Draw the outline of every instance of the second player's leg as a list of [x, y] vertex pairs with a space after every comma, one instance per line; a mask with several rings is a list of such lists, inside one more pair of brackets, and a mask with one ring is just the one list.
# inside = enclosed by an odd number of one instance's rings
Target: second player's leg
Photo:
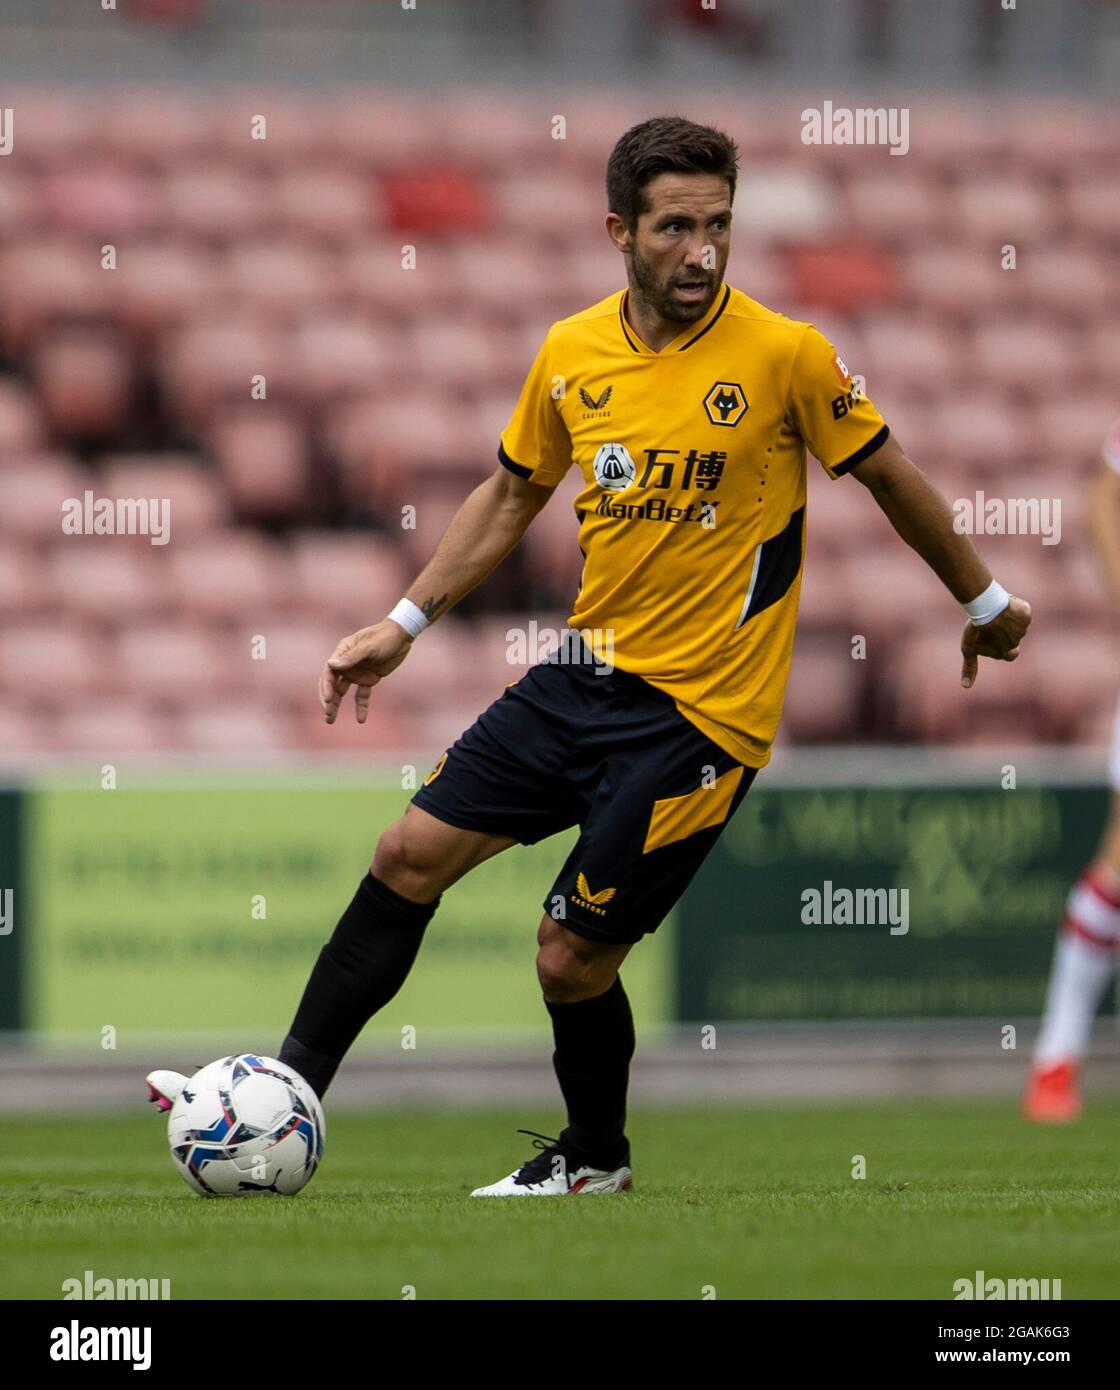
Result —
[[322, 1098], [342, 1059], [366, 1023], [396, 995], [409, 974], [442, 891], [479, 863], [515, 843], [512, 838], [452, 827], [413, 805], [380, 836], [371, 867], [317, 959], [279, 1058], [299, 1071]]

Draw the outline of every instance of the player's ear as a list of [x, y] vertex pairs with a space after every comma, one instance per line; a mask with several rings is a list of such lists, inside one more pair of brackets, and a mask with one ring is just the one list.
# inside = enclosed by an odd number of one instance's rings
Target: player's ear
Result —
[[607, 214], [605, 225], [609, 236], [617, 249], [624, 254], [629, 253], [632, 245], [631, 233], [624, 220], [615, 213], [611, 212]]

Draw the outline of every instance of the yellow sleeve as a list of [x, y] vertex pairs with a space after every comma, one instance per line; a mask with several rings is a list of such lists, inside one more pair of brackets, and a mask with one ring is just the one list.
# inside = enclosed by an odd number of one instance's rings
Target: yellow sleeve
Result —
[[878, 449], [888, 437], [889, 431], [877, 409], [855, 385], [846, 365], [833, 346], [815, 327], [808, 325], [794, 357], [789, 392], [789, 416], [808, 448], [832, 478], [839, 477]]
[[554, 382], [550, 359], [549, 342], [546, 338], [529, 372], [510, 421], [501, 436], [498, 453], [500, 462], [516, 475], [546, 486], [554, 486], [564, 477], [572, 461], [571, 440], [559, 410], [559, 401], [553, 396]]

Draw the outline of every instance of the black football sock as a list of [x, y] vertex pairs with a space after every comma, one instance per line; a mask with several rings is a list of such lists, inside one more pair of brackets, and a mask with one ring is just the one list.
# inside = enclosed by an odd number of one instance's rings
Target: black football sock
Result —
[[368, 1020], [397, 994], [414, 963], [425, 929], [441, 899], [425, 905], [406, 899], [368, 872], [315, 964], [278, 1059], [298, 1070], [321, 1099], [342, 1059]]
[[619, 976], [610, 988], [600, 996], [571, 1003], [546, 1003], [553, 1022], [555, 1045], [553, 1064], [568, 1111], [568, 1126], [560, 1137], [587, 1156], [597, 1166], [619, 1167], [629, 1161], [629, 1146], [624, 1137], [629, 1066], [636, 1042], [631, 1007]]

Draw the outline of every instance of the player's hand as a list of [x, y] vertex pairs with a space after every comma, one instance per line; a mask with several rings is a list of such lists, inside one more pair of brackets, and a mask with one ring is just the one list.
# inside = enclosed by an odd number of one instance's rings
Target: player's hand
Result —
[[371, 691], [381, 678], [389, 674], [403, 662], [413, 641], [401, 626], [389, 619], [384, 620], [342, 639], [324, 665], [319, 687], [320, 700], [327, 724], [335, 723], [343, 697], [352, 685], [356, 687], [355, 696], [357, 722], [365, 723]]
[[1024, 599], [1012, 597], [1007, 608], [987, 624], [976, 626], [969, 622], [960, 641], [963, 658], [961, 681], [962, 687], [969, 688], [974, 684], [978, 669], [978, 657], [984, 656], [999, 660], [1012, 661], [1018, 657], [1021, 641], [1031, 622], [1031, 607]]

